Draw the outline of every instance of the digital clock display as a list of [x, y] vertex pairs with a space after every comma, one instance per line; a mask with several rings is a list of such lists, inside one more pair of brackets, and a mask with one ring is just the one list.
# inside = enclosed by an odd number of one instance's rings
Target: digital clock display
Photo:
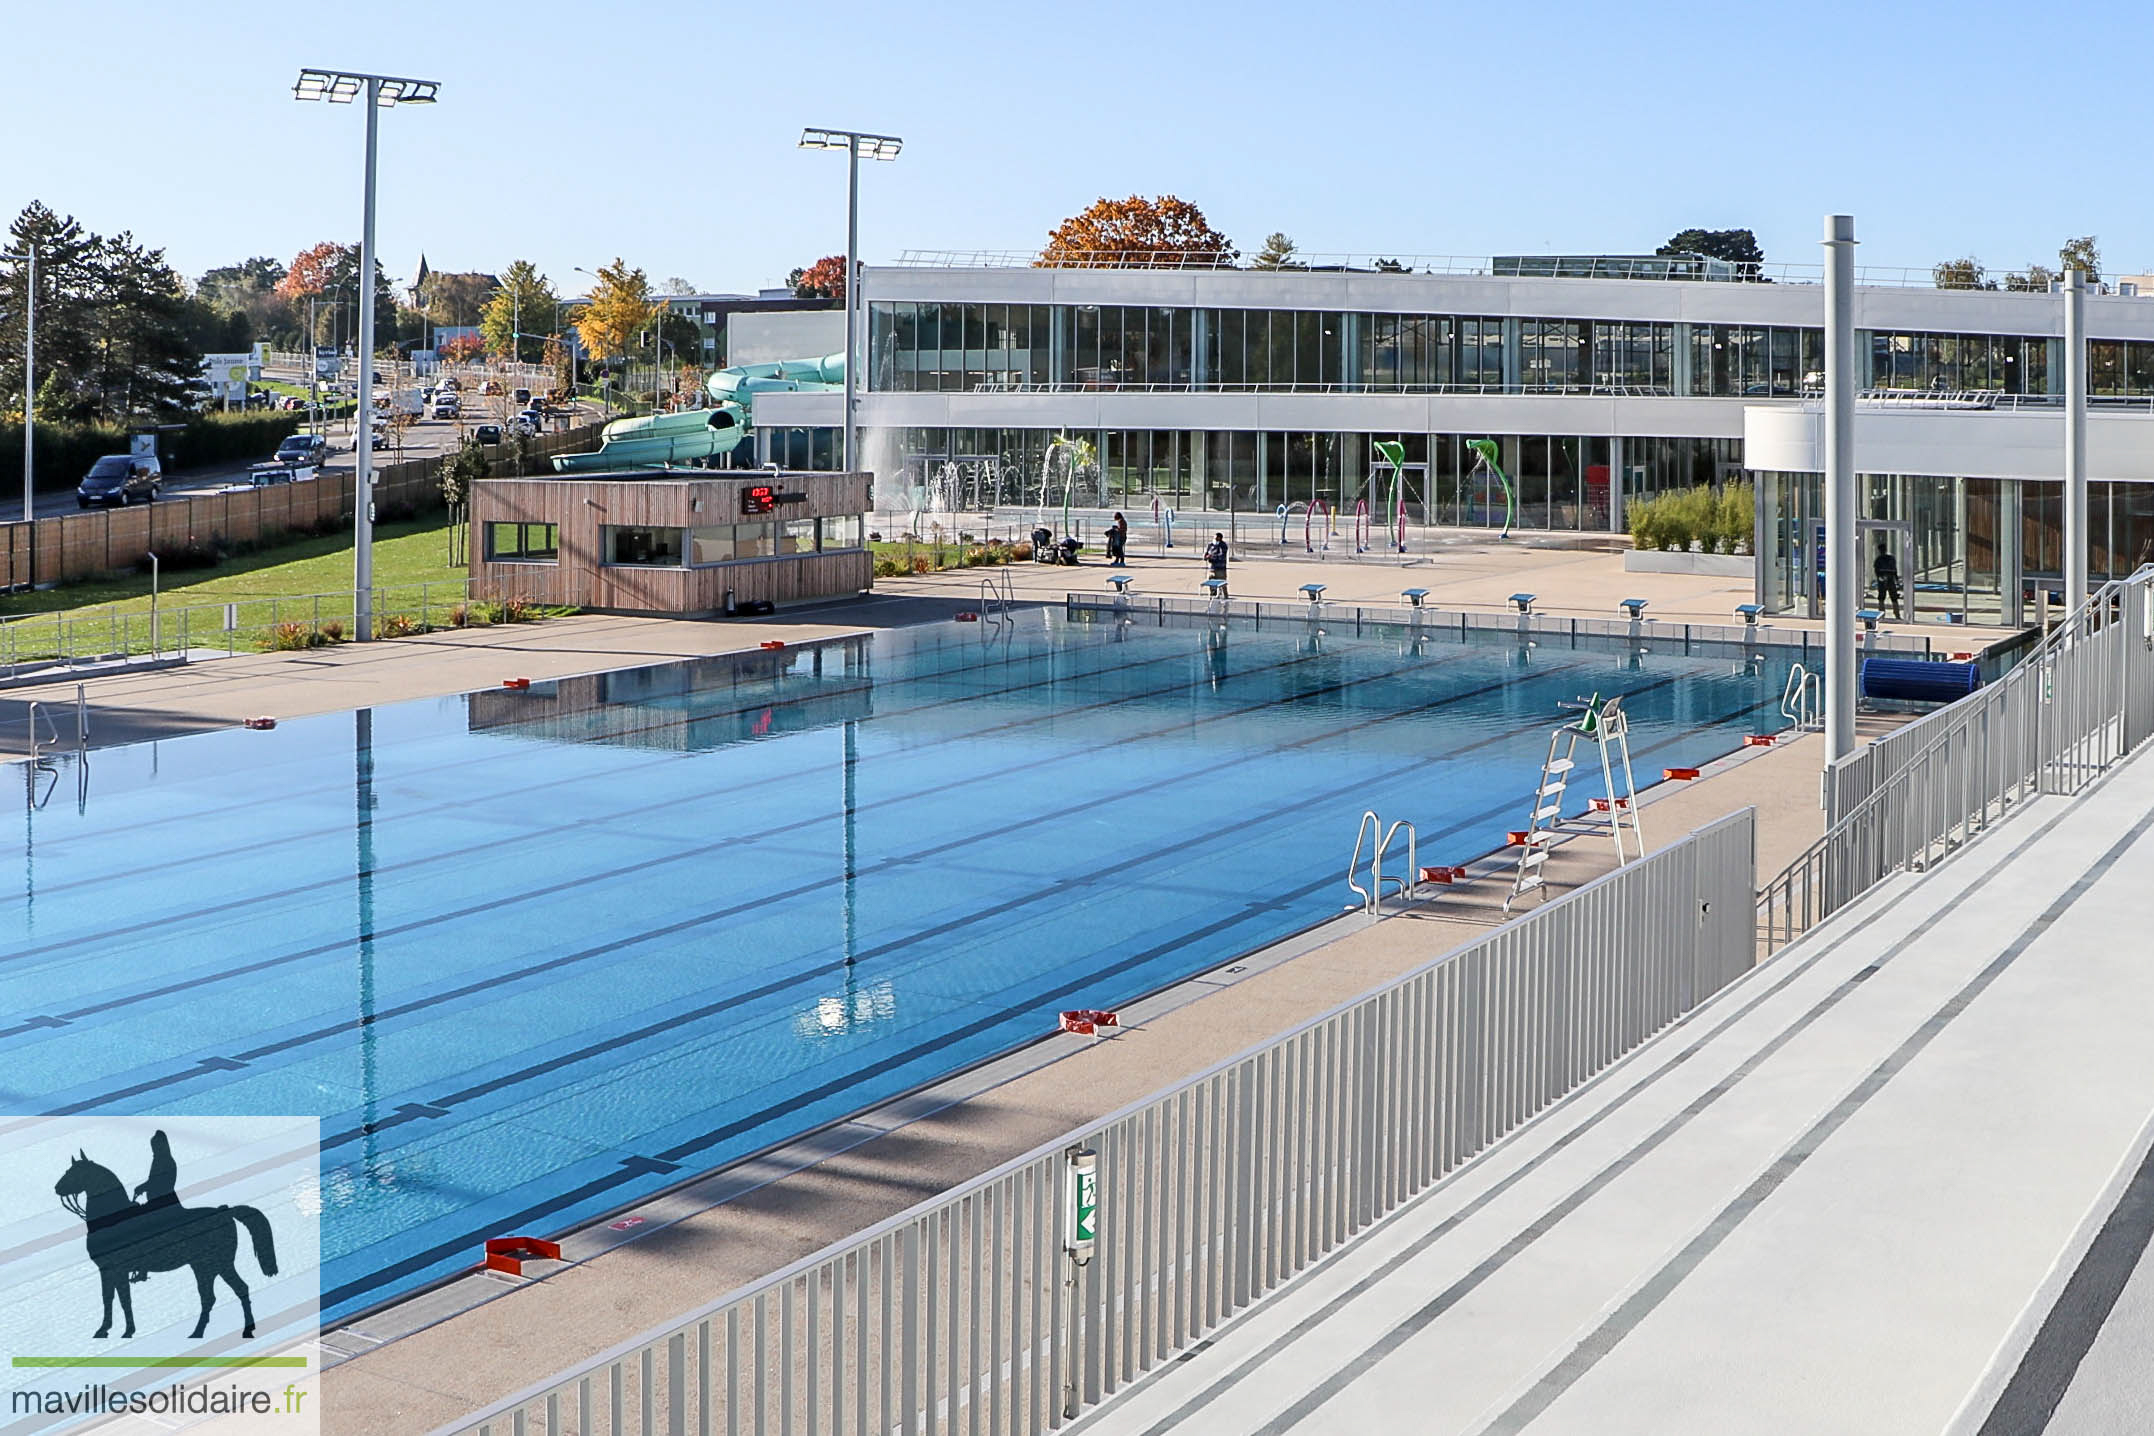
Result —
[[750, 485], [742, 491], [742, 513], [747, 514], [759, 514], [771, 512], [775, 508], [778, 498], [775, 488], [768, 485]]

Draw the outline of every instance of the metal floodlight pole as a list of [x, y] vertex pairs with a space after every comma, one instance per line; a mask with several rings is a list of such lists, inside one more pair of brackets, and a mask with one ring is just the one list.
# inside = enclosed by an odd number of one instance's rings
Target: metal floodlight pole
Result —
[[27, 246], [22, 255], [10, 254], [5, 258], [23, 260], [26, 264], [24, 300], [25, 327], [24, 365], [25, 369], [24, 410], [23, 522], [28, 523], [34, 521], [35, 361], [35, 341], [37, 252], [34, 244]]
[[354, 424], [355, 481], [354, 504], [354, 625], [356, 641], [372, 640], [373, 520], [371, 425], [360, 420], [371, 419], [375, 330], [374, 253], [379, 110], [396, 104], [435, 103], [439, 83], [406, 78], [318, 69], [303, 69], [293, 89], [295, 99], [349, 103], [363, 96], [366, 112], [363, 223], [355, 296], [358, 304], [359, 385]]
[[[2089, 584], [2088, 480], [2086, 455], [2088, 390], [2087, 343], [2085, 333], [2085, 272], [2075, 266], [2066, 268], [2062, 288], [2066, 389], [2066, 418], [2064, 435], [2063, 606], [2067, 615], [2085, 601]], [[2046, 593], [2040, 598], [2046, 616]]]
[[858, 200], [858, 162], [864, 145], [870, 158], [887, 161], [896, 159], [904, 143], [899, 137], [811, 127], [803, 131], [800, 148], [844, 149], [848, 156], [848, 202], [844, 294], [846, 337], [843, 398], [842, 463], [847, 471], [857, 470], [856, 419], [859, 360], [858, 319], [860, 289], [857, 232]]
[[1825, 551], [1825, 715], [1826, 759], [1828, 764], [1850, 754], [1855, 746], [1857, 661], [1856, 632], [1861, 555], [1856, 542], [1857, 494], [1854, 436], [1855, 407], [1854, 338], [1854, 221], [1850, 215], [1827, 215], [1824, 225], [1826, 259], [1824, 465]]

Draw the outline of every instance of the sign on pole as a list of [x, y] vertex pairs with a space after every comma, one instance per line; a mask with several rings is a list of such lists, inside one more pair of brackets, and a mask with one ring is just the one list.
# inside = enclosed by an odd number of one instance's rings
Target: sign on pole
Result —
[[1066, 1192], [1067, 1237], [1066, 1248], [1078, 1265], [1085, 1265], [1091, 1258], [1097, 1241], [1097, 1152], [1087, 1148], [1072, 1148], [1068, 1153]]

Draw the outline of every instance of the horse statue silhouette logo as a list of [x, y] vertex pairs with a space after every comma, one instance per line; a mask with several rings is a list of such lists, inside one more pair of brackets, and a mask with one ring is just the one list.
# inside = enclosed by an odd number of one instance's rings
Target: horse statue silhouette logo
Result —
[[278, 1273], [271, 1226], [265, 1214], [251, 1206], [184, 1207], [176, 1196], [177, 1168], [166, 1132], [153, 1134], [150, 1174], [131, 1197], [120, 1179], [80, 1150], [53, 1189], [65, 1208], [85, 1222], [87, 1254], [101, 1275], [103, 1322], [92, 1335], [107, 1338], [117, 1295], [125, 1320], [123, 1339], [136, 1335], [130, 1285], [154, 1273], [191, 1267], [202, 1306], [190, 1339], [202, 1338], [215, 1302], [214, 1283], [220, 1276], [239, 1300], [244, 1318], [242, 1337], [252, 1338], [256, 1333], [249, 1289], [237, 1270], [238, 1228], [243, 1225], [252, 1237], [255, 1256], [266, 1276]]

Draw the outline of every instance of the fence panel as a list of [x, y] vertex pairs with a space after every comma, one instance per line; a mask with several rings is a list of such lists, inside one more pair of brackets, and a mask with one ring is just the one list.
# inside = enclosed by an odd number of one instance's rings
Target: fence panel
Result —
[[[1030, 1433], [1059, 1427], [1289, 1279], [1724, 987], [1753, 963], [1754, 814], [1746, 809], [1568, 895], [1331, 1013], [725, 1297], [682, 1322], [634, 1340], [436, 1435], [557, 1430], [562, 1405], [602, 1384], [629, 1382], [634, 1400], [603, 1410], [582, 1402], [579, 1436], [654, 1429], [647, 1414], [663, 1406], [669, 1430]], [[1075, 1157], [1097, 1161], [1095, 1245], [1083, 1264], [1072, 1255]]]
[[2103, 586], [2002, 678], [1909, 726], [1914, 735], [1833, 773], [1846, 809], [1811, 848], [1758, 892], [1757, 921], [1766, 952], [1778, 950], [1897, 870], [1921, 870], [1942, 859], [2033, 795], [2078, 793], [2154, 733], [2154, 566]]

